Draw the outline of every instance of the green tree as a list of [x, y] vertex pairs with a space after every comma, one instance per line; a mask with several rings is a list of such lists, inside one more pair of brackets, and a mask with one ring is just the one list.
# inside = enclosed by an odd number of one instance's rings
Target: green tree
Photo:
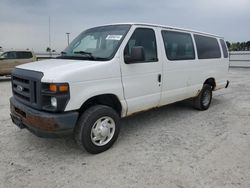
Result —
[[244, 51], [245, 49], [245, 42], [241, 42], [239, 48], [239, 50]]
[[231, 43], [228, 41], [226, 41], [226, 44], [229, 50], [231, 50]]
[[236, 45], [236, 51], [239, 51], [240, 49], [240, 42], [237, 42]]
[[47, 47], [46, 50], [46, 52], [51, 52], [51, 48], [49, 47]]
[[247, 40], [246, 45], [247, 50], [250, 50], [250, 41], [248, 41]]
[[231, 43], [227, 41], [226, 43], [228, 47], [229, 50], [232, 51], [243, 51], [250, 50], [250, 41], [244, 42], [233, 42]]
[[231, 43], [231, 49], [232, 51], [236, 51], [236, 43]]

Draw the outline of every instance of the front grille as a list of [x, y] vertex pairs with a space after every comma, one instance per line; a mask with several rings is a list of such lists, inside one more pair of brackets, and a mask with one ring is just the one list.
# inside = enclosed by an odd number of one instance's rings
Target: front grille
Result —
[[40, 104], [39, 97], [41, 89], [41, 79], [43, 75], [41, 72], [19, 69], [15, 69], [12, 74], [12, 86], [13, 96], [19, 101], [35, 108], [40, 108]]
[[13, 92], [14, 96], [16, 96], [22, 100], [24, 100], [30, 102], [37, 102], [35, 101], [31, 101], [31, 96], [30, 83], [31, 81], [27, 79], [21, 78], [16, 76], [12, 76]]

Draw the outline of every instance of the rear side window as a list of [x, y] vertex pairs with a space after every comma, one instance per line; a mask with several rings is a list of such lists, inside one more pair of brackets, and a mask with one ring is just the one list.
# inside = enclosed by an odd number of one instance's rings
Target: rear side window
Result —
[[228, 58], [228, 53], [226, 45], [224, 41], [225, 40], [220, 39], [221, 46], [223, 51], [223, 54], [224, 58]]
[[209, 37], [205, 36], [198, 35], [194, 35], [195, 40], [197, 48], [198, 56], [199, 59], [205, 59], [220, 58], [221, 56], [220, 48], [218, 42], [216, 38]]
[[162, 35], [164, 43], [166, 54], [168, 59], [171, 60], [186, 60], [195, 59], [194, 47], [193, 44], [191, 35], [187, 33], [176, 32], [170, 31], [162, 31]]
[[132, 47], [141, 46], [143, 47], [145, 54], [145, 62], [153, 62], [158, 61], [157, 54], [157, 50], [155, 33], [153, 29], [145, 28], [137, 28], [132, 35], [127, 44], [124, 50], [124, 56], [129, 57], [131, 56], [131, 51]]
[[27, 52], [23, 51], [24, 52], [16, 52], [17, 54], [17, 59], [27, 59], [32, 58], [32, 53], [31, 52]]

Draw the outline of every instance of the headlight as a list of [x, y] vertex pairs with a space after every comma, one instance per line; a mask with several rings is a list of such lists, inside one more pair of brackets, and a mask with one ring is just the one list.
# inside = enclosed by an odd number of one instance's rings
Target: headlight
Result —
[[43, 109], [47, 111], [59, 112], [64, 111], [65, 108], [69, 100], [70, 96], [69, 84], [67, 83], [42, 83], [42, 91], [41, 96], [42, 94], [42, 100], [41, 104], [42, 108]]

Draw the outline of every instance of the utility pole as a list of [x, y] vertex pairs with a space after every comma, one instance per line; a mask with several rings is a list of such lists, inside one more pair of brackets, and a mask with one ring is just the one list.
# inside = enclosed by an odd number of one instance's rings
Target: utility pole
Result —
[[69, 37], [70, 33], [68, 32], [66, 33], [67, 37], [67, 42], [69, 46]]
[[49, 17], [49, 45], [50, 51], [49, 52], [51, 58], [51, 24], [50, 15]]

